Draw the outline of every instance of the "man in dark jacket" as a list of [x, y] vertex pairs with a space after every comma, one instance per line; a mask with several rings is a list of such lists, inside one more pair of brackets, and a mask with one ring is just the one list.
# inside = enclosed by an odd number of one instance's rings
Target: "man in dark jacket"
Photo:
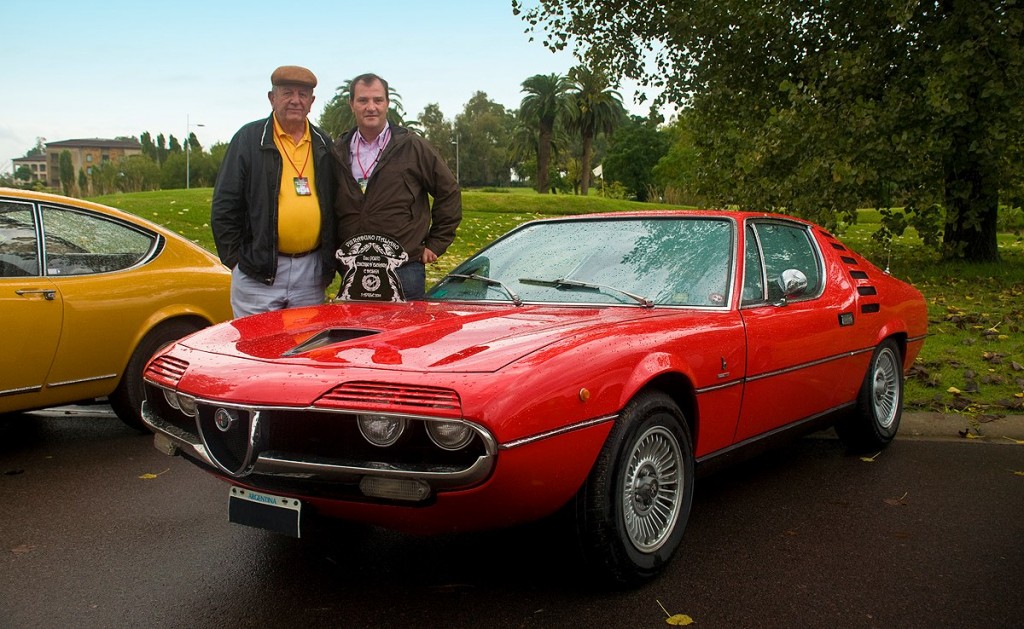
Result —
[[317, 80], [310, 70], [296, 66], [281, 66], [271, 76], [272, 88], [268, 95], [273, 112], [269, 118], [244, 125], [232, 139], [221, 166], [213, 194], [211, 224], [220, 260], [232, 270], [231, 301], [235, 317], [290, 307], [323, 303], [326, 288], [333, 280], [337, 265], [334, 259], [336, 234], [333, 205], [335, 187], [329, 135], [307, 121]]
[[421, 299], [425, 291], [425, 265], [435, 262], [453, 242], [462, 216], [461, 195], [458, 184], [450, 169], [426, 140], [402, 127], [389, 124], [387, 118], [389, 103], [387, 82], [375, 74], [365, 74], [354, 78], [350, 86], [350, 105], [358, 126], [340, 137], [334, 144], [334, 154], [338, 164], [336, 209], [339, 245], [356, 236], [372, 233], [387, 236], [398, 242], [408, 256], [408, 261], [396, 270], [406, 299]]

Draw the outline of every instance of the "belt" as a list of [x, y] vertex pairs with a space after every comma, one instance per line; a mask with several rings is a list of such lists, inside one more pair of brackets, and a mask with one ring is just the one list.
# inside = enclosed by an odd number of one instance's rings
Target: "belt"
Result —
[[279, 252], [278, 255], [283, 257], [294, 258], [301, 258], [307, 256], [316, 252], [318, 250], [311, 250], [306, 252], [296, 253], [289, 253]]

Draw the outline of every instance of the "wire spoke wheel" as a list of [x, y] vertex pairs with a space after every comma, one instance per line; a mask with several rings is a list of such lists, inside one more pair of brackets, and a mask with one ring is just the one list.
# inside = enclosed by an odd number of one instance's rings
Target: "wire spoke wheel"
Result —
[[695, 463], [689, 427], [683, 414], [674, 400], [659, 390], [639, 394], [625, 406], [607, 438], [586, 482], [577, 494], [574, 504], [577, 530], [582, 544], [581, 549], [592, 570], [591, 576], [615, 585], [637, 585], [659, 574], [680, 546], [693, 501]]
[[653, 426], [639, 438], [628, 459], [622, 490], [622, 512], [628, 537], [637, 550], [647, 553], [655, 551], [663, 545], [674, 527], [680, 513], [683, 482], [683, 467], [679, 443], [671, 432], [662, 426]]
[[898, 406], [900, 383], [900, 368], [892, 351], [884, 351], [879, 354], [875, 363], [872, 384], [871, 397], [875, 416], [879, 425], [887, 429], [891, 427], [896, 418]]
[[903, 397], [903, 386], [902, 355], [899, 347], [893, 339], [885, 339], [874, 351], [856, 400], [856, 406], [848, 413], [838, 419], [835, 428], [840, 438], [851, 452], [866, 452], [887, 447], [898, 431], [902, 413]]

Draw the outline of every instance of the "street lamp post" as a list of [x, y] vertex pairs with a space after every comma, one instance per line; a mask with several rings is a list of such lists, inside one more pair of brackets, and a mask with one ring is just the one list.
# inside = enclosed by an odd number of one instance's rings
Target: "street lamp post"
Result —
[[460, 168], [459, 159], [459, 137], [457, 134], [454, 141], [453, 139], [452, 143], [455, 147], [456, 153], [456, 177], [457, 185], [461, 185], [460, 182], [459, 166]]
[[[190, 189], [190, 138], [191, 132], [190, 130], [191, 126], [189, 118], [189, 114], [186, 115], [186, 132], [185, 143], [186, 165], [186, 189]], [[197, 123], [195, 127], [204, 127], [205, 125]]]

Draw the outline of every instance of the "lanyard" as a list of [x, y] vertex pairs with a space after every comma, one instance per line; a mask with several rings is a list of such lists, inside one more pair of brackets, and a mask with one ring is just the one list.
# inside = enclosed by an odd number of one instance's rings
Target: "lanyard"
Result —
[[384, 149], [387, 145], [390, 138], [390, 125], [377, 139], [379, 146], [377, 154], [373, 161], [370, 163], [368, 167], [364, 167], [360, 155], [360, 146], [364, 141], [360, 135], [357, 139], [355, 151], [356, 161], [362, 173], [362, 180], [366, 181], [378, 162]]
[[297, 173], [299, 178], [303, 178], [303, 173], [309, 162], [311, 151], [311, 141], [307, 146], [307, 153], [301, 169], [298, 168], [293, 160], [292, 160], [290, 155], [291, 151], [285, 146], [285, 142], [279, 140], [281, 152], [292, 166], [293, 170]]

